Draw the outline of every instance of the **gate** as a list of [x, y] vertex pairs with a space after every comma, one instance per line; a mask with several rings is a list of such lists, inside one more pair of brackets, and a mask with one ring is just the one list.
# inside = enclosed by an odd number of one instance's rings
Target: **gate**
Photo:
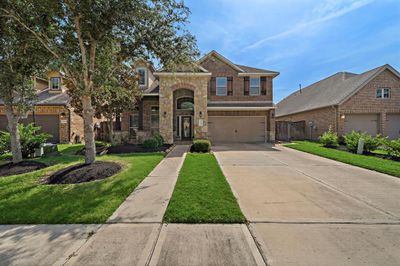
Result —
[[298, 121], [294, 122], [286, 121], [277, 121], [276, 124], [276, 139], [279, 140], [283, 141], [300, 140], [305, 139], [305, 128], [306, 124], [305, 121]]

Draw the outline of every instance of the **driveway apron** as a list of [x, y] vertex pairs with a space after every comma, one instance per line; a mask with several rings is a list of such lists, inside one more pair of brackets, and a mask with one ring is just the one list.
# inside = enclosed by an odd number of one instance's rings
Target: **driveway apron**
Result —
[[238, 144], [234, 145], [217, 145], [214, 149], [217, 159], [238, 200], [240, 207], [250, 223], [251, 232], [257, 240], [265, 260], [270, 264], [281, 265], [310, 265], [333, 264], [347, 265], [370, 264], [391, 265], [400, 263], [400, 193], [400, 179], [309, 154], [278, 146], [274, 147], [270, 145]]

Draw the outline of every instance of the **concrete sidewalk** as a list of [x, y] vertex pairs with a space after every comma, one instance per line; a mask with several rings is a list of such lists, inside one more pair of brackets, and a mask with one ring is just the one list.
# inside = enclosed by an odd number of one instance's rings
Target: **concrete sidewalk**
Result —
[[170, 198], [171, 197], [181, 168], [184, 160], [185, 154], [189, 150], [189, 145], [177, 145], [153, 170], [141, 183], [121, 205], [108, 220], [107, 223], [161, 223]]

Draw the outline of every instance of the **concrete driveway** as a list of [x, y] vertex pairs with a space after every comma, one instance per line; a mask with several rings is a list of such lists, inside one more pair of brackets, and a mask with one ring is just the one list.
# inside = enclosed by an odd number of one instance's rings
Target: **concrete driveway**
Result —
[[299, 265], [322, 265], [326, 264], [355, 265], [375, 264], [384, 265], [400, 265], [400, 179], [283, 147], [273, 147], [266, 145], [237, 144], [215, 146], [214, 151], [224, 173], [233, 190], [246, 217], [250, 222], [251, 231], [269, 264], [280, 265], [294, 264]]

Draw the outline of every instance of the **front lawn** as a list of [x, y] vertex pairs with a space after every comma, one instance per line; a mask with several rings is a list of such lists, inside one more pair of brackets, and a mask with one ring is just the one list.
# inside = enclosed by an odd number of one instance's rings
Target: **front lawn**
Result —
[[400, 162], [388, 160], [371, 156], [364, 155], [360, 155], [348, 152], [324, 147], [320, 144], [315, 142], [305, 141], [297, 141], [292, 144], [288, 144], [284, 145], [284, 146], [297, 150], [309, 153], [338, 161], [360, 167], [391, 175], [398, 177], [400, 177]]
[[213, 154], [187, 154], [187, 156], [179, 175], [175, 189], [164, 217], [164, 221], [168, 223], [244, 223], [245, 219], [235, 198]]
[[124, 166], [122, 171], [116, 175], [103, 180], [79, 184], [65, 185], [40, 185], [40, 179], [46, 174], [58, 170], [74, 163], [83, 162], [83, 156], [70, 155], [83, 146], [73, 145], [64, 145], [60, 147], [61, 155], [44, 158], [37, 161], [52, 163], [51, 167], [25, 174], [4, 177], [0, 177], [0, 224], [79, 223], [104, 223], [107, 219], [124, 200], [163, 158], [163, 154], [129, 154], [98, 156], [98, 160], [108, 160], [120, 162]]

